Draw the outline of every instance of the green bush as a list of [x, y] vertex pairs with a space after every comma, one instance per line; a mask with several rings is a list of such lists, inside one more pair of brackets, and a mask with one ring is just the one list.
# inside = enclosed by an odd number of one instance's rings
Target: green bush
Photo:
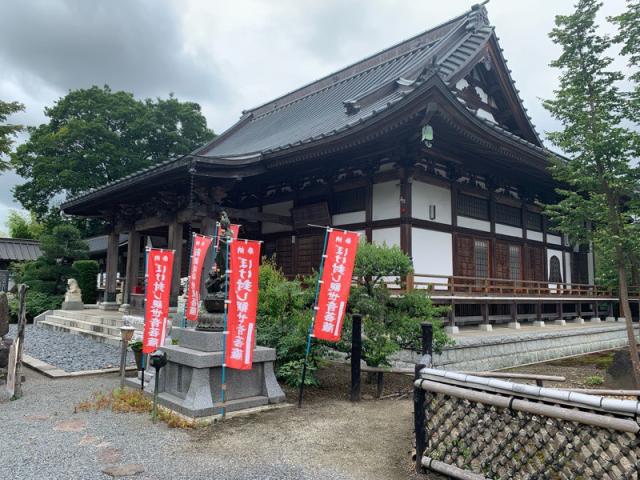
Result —
[[97, 262], [93, 260], [78, 260], [72, 263], [73, 275], [77, 281], [82, 293], [82, 301], [86, 304], [95, 304], [97, 300], [97, 277], [99, 273], [99, 266]]
[[594, 376], [590, 376], [585, 379], [585, 384], [587, 385], [594, 386], [601, 385], [604, 383], [604, 379], [602, 376], [596, 375], [592, 375]]
[[[52, 310], [59, 309], [63, 300], [63, 296], [57, 295], [50, 295], [45, 293], [28, 290], [26, 294], [26, 308], [25, 308], [27, 320], [32, 321], [38, 315], [48, 310]], [[9, 300], [11, 319], [13, 322], [17, 322], [19, 311], [18, 299], [15, 297]]]
[[[306, 348], [306, 340], [311, 317], [314, 294], [314, 288], [306, 288], [308, 281], [288, 281], [272, 261], [265, 260], [260, 268], [260, 289], [257, 319], [257, 340], [258, 344], [274, 348], [277, 354], [276, 367], [276, 373], [279, 379], [292, 386], [299, 386], [301, 375], [301, 370]], [[306, 384], [316, 384], [315, 372], [325, 349], [323, 345], [313, 342], [309, 358], [308, 374]]]

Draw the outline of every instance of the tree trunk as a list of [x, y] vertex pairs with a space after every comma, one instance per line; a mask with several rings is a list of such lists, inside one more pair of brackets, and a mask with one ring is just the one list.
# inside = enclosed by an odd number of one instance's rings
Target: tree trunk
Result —
[[629, 346], [629, 351], [631, 358], [636, 388], [640, 388], [640, 358], [638, 354], [638, 348], [633, 326], [631, 309], [629, 302], [627, 284], [627, 276], [621, 246], [616, 246], [616, 256], [619, 280], [619, 294], [620, 308], [624, 315]]

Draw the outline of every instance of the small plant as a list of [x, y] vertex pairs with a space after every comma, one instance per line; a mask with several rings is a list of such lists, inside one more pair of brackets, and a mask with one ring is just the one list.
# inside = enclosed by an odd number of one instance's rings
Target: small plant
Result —
[[129, 342], [129, 347], [130, 347], [132, 351], [136, 352], [137, 351], [142, 351], [143, 343], [141, 340], [134, 340]]
[[594, 386], [601, 385], [605, 382], [604, 381], [603, 377], [599, 375], [592, 375], [594, 376], [590, 376], [585, 379], [585, 384], [587, 385]]
[[175, 338], [172, 338], [171, 341], [172, 345], [178, 345], [179, 343], [179, 339]]

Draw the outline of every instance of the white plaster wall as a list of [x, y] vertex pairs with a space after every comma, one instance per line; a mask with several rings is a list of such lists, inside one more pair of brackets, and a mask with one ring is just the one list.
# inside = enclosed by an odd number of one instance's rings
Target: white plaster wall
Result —
[[[451, 194], [450, 189], [418, 181], [414, 181], [411, 186], [412, 202], [412, 217], [414, 218], [447, 224], [451, 224], [452, 215], [451, 214]], [[429, 218], [430, 205], [435, 205], [435, 218]]]
[[552, 244], [558, 245], [562, 245], [562, 239], [561, 237], [557, 235], [553, 235], [547, 234], [547, 243]]
[[571, 261], [571, 254], [568, 252], [563, 252], [564, 260], [564, 268], [565, 274], [563, 278], [566, 283], [570, 283], [572, 282]]
[[[425, 274], [444, 275], [449, 276], [453, 275], [453, 266], [452, 235], [448, 233], [413, 227], [412, 230], [412, 247], [414, 270], [416, 274]], [[435, 277], [420, 277], [415, 280], [422, 282], [432, 282], [436, 284], [446, 283], [446, 279]], [[441, 289], [447, 288], [442, 285]]]
[[392, 227], [394, 228], [372, 229], [372, 239], [373, 243], [380, 244], [386, 243], [389, 246], [400, 246], [400, 227]]
[[490, 221], [481, 220], [463, 216], [457, 215], [457, 226], [467, 228], [489, 232], [490, 230]]
[[332, 222], [334, 226], [345, 225], [356, 223], [362, 223], [366, 221], [366, 211], [358, 211], [354, 212], [332, 215]]
[[[287, 216], [291, 216], [291, 210], [293, 207], [293, 201], [287, 201], [271, 204], [263, 205], [262, 210], [263, 212]], [[290, 226], [267, 222], [262, 222], [262, 234], [288, 231], [292, 231], [292, 227]]]
[[542, 232], [540, 232], [533, 230], [527, 230], [527, 238], [535, 241], [539, 241], [542, 242], [543, 240], [543, 236]]
[[508, 225], [500, 224], [496, 223], [495, 228], [496, 233], [499, 234], [517, 237], [522, 238], [523, 234], [522, 228], [515, 227]]
[[400, 218], [400, 185], [398, 181], [391, 181], [375, 184], [373, 186], [372, 213], [373, 220], [379, 220], [396, 218]]

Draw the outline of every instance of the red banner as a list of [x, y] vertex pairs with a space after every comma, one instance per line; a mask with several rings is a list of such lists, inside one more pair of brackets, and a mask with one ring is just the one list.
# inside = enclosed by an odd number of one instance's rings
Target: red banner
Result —
[[[238, 238], [240, 226], [239, 224], [230, 224], [229, 229], [232, 235], [232, 239], [236, 240]], [[224, 236], [225, 231], [219, 224], [217, 231], [217, 240], [216, 247], [219, 248], [220, 242], [221, 237]]]
[[225, 363], [227, 367], [242, 370], [251, 370], [255, 338], [255, 328], [259, 283], [260, 242], [243, 240], [241, 241], [232, 241], [230, 244], [228, 308], [227, 313], [227, 332]]
[[197, 321], [199, 312], [201, 293], [201, 280], [204, 263], [208, 250], [212, 242], [212, 237], [196, 234], [193, 238], [193, 243], [191, 259], [189, 271], [188, 291], [185, 316], [187, 320], [193, 321]]
[[147, 253], [147, 279], [145, 303], [145, 321], [142, 352], [146, 354], [155, 352], [158, 348], [163, 345], [166, 334], [172, 276], [174, 254], [173, 250], [150, 249]]
[[350, 290], [355, 258], [359, 240], [359, 234], [355, 232], [349, 232], [338, 230], [330, 230], [328, 237], [316, 314], [313, 333], [315, 338], [335, 342], [339, 341]]

